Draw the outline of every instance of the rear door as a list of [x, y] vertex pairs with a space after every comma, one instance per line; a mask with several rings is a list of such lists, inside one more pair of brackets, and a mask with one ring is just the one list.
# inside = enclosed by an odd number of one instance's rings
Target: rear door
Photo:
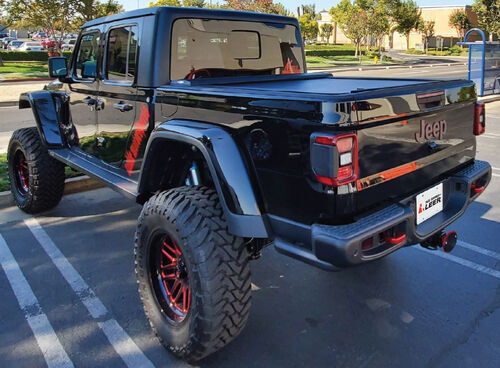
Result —
[[139, 45], [139, 23], [128, 20], [124, 22], [112, 23], [106, 30], [103, 64], [102, 81], [99, 91], [99, 97], [104, 103], [104, 108], [99, 111], [97, 116], [98, 124], [97, 138], [98, 152], [98, 157], [111, 166], [118, 168], [122, 168], [129, 135], [137, 114], [136, 104], [137, 88], [136, 84], [137, 64]]

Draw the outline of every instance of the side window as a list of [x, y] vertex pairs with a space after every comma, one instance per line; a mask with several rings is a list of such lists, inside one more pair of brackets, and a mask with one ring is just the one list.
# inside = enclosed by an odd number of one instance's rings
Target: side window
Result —
[[138, 26], [126, 26], [123, 27], [111, 29], [108, 35], [107, 45], [106, 68], [106, 80], [121, 81], [132, 83], [136, 74], [137, 53], [138, 45]]
[[83, 35], [80, 42], [78, 49], [77, 57], [74, 71], [77, 78], [85, 78], [94, 77], [97, 69], [97, 57], [99, 42], [100, 32], [91, 32]]

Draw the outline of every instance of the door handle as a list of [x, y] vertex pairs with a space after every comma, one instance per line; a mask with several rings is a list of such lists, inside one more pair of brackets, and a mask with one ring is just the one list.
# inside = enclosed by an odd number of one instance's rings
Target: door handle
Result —
[[83, 99], [83, 102], [87, 104], [89, 106], [94, 106], [96, 104], [96, 100], [95, 99], [90, 97], [87, 97]]
[[99, 111], [103, 110], [105, 106], [105, 104], [104, 100], [97, 99], [96, 104], [96, 110]]
[[133, 106], [129, 104], [121, 103], [114, 103], [113, 107], [116, 109], [117, 109], [122, 112], [124, 112], [131, 111], [133, 108]]

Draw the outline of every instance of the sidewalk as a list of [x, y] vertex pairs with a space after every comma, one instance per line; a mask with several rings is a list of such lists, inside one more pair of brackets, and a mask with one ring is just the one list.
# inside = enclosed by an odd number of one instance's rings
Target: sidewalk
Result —
[[6, 82], [0, 83], [0, 91], [1, 89], [0, 98], [0, 106], [16, 106], [19, 100], [19, 95], [24, 92], [28, 92], [32, 91], [43, 90], [44, 86], [49, 82], [47, 81], [41, 81], [37, 82]]

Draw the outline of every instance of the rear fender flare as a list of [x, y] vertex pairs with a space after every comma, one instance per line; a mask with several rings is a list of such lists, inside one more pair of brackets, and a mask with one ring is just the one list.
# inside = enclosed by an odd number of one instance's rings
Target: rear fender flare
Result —
[[203, 156], [207, 164], [221, 203], [230, 232], [234, 235], [245, 237], [268, 238], [269, 234], [267, 222], [260, 211], [255, 193], [244, 161], [236, 144], [230, 134], [223, 129], [214, 125], [184, 120], [172, 120], [158, 126], [152, 134], [148, 142], [139, 180], [138, 191], [140, 196], [148, 193], [148, 178], [155, 150], [159, 145], [174, 141], [191, 145], [197, 148]]

